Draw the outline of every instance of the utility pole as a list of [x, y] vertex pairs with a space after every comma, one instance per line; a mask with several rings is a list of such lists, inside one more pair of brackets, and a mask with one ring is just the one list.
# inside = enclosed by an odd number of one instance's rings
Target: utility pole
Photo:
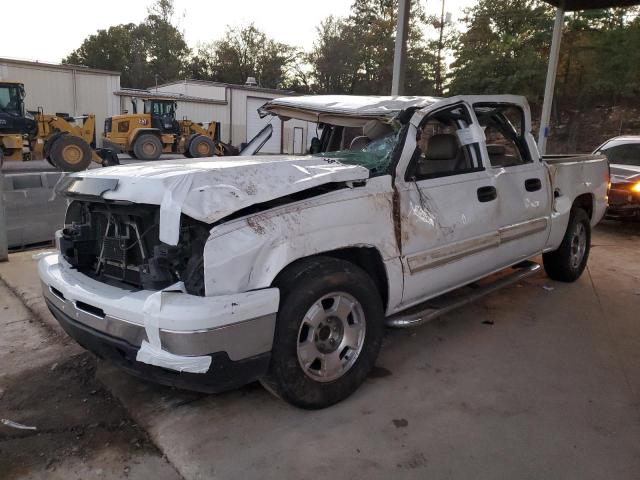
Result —
[[441, 14], [439, 26], [439, 35], [437, 55], [437, 62], [435, 75], [436, 87], [436, 94], [442, 97], [443, 93], [443, 70], [442, 59], [443, 41], [445, 21], [445, 0], [441, 0]]
[[406, 46], [408, 33], [410, 10], [410, 4], [411, 0], [398, 0], [398, 14], [395, 45], [391, 95], [395, 96], [402, 95], [404, 90], [406, 63]]
[[557, 72], [561, 39], [565, 13], [563, 8], [557, 8], [554, 25], [547, 75], [538, 138], [538, 148], [540, 155], [545, 155], [546, 151], [547, 139], [550, 132], [549, 126], [554, 93], [555, 83]]

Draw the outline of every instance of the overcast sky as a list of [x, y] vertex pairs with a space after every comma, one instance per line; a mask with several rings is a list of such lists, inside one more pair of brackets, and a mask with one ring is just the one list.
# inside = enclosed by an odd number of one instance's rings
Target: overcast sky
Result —
[[[67, 2], [57, 2], [49, 0], [23, 0], [13, 5], [15, 9], [23, 13], [19, 21], [3, 21], [2, 36], [5, 40], [0, 48], [0, 57], [6, 57], [56, 63], [81, 44], [84, 38], [100, 29], [122, 23], [137, 23], [146, 17], [148, 6], [153, 0], [90, 0]], [[315, 28], [320, 21], [331, 14], [341, 16], [348, 15], [351, 0], [206, 0], [175, 0], [176, 17], [190, 47], [194, 47], [200, 42], [206, 42], [222, 37], [226, 25], [241, 25], [253, 22], [269, 35], [277, 40], [307, 49], [311, 47], [315, 38]], [[452, 13], [454, 20], [460, 17], [462, 9], [475, 3], [475, 0], [446, 0], [446, 10]], [[421, 0], [429, 13], [439, 13], [440, 0]]]

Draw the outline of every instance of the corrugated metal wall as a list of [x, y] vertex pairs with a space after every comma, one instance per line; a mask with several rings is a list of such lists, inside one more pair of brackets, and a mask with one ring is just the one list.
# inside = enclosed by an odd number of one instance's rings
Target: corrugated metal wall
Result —
[[24, 62], [0, 60], [0, 80], [21, 82], [25, 84], [26, 96], [25, 101], [27, 109], [35, 111], [41, 106], [45, 113], [67, 113], [73, 116], [91, 113], [96, 114], [96, 136], [99, 144], [101, 136], [105, 117], [118, 113], [120, 109], [119, 99], [112, 93], [120, 89], [120, 78], [118, 74], [101, 73], [80, 69], [72, 69], [68, 67]]

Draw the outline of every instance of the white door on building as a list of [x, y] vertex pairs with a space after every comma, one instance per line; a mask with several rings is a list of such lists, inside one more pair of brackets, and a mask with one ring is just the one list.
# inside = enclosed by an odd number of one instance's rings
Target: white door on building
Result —
[[279, 118], [269, 115], [262, 119], [258, 114], [257, 109], [266, 103], [269, 99], [262, 98], [248, 97], [246, 105], [246, 117], [247, 143], [269, 123], [273, 125], [273, 133], [271, 137], [261, 149], [259, 153], [268, 153], [277, 154], [281, 153], [282, 122]]
[[293, 144], [293, 153], [296, 155], [300, 155], [304, 154], [305, 147], [304, 144], [304, 133], [303, 128], [299, 127], [294, 127]]

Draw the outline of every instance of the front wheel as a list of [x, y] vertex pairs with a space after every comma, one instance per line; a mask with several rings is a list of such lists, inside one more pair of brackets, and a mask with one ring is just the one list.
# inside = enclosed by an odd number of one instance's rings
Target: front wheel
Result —
[[187, 150], [191, 158], [211, 157], [215, 155], [215, 143], [209, 138], [203, 135], [198, 135], [189, 141]]
[[300, 261], [279, 276], [275, 283], [280, 288], [281, 298], [277, 320], [269, 375], [262, 381], [266, 388], [288, 402], [299, 407], [310, 409], [324, 408], [345, 399], [358, 388], [374, 365], [382, 340], [384, 315], [381, 299], [375, 284], [366, 272], [350, 262], [326, 257], [317, 257]]
[[50, 148], [49, 158], [54, 166], [63, 171], [70, 172], [74, 172], [87, 169], [91, 162], [92, 158], [92, 153], [90, 145], [80, 137], [68, 134], [61, 136], [54, 141]]
[[159, 159], [163, 149], [161, 140], [155, 134], [140, 134], [134, 142], [133, 149], [135, 156], [137, 159], [146, 161]]
[[580, 277], [586, 266], [590, 252], [591, 230], [589, 217], [583, 209], [576, 209], [571, 212], [568, 226], [564, 237], [560, 246], [557, 250], [543, 254], [543, 262], [546, 273], [551, 279], [566, 282], [572, 282], [576, 280]]

